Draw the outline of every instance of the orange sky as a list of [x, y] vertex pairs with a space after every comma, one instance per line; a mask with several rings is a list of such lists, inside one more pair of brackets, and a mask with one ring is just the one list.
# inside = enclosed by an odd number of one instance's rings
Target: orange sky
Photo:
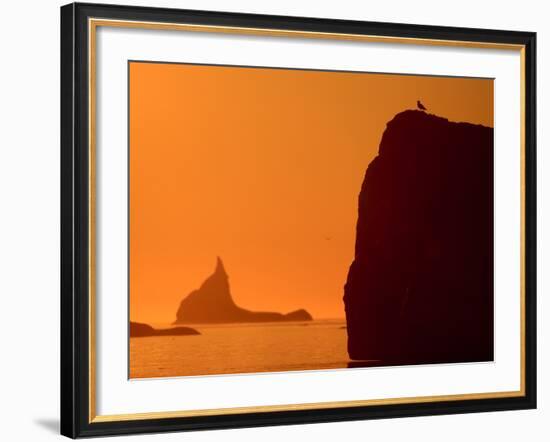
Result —
[[353, 257], [358, 195], [367, 164], [374, 158], [386, 123], [398, 112], [414, 107], [419, 98], [431, 112], [454, 121], [464, 121], [493, 126], [493, 80], [371, 74], [130, 62], [130, 319], [151, 323], [173, 322], [180, 300], [197, 287], [213, 272], [218, 254], [224, 260], [235, 302], [243, 308], [285, 312], [305, 307], [315, 318], [343, 318], [343, 286]]

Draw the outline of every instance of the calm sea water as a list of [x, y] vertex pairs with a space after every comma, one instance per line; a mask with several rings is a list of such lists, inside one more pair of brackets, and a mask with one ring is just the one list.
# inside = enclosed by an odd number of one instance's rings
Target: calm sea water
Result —
[[[346, 348], [347, 342], [347, 334], [344, 320], [320, 320], [312, 322], [249, 324], [199, 325], [191, 326], [198, 330], [202, 335], [190, 336], [174, 336], [130, 338], [130, 378], [140, 378], [263, 372], [342, 368], [347, 367], [349, 361]], [[160, 328], [163, 324], [153, 324]]]

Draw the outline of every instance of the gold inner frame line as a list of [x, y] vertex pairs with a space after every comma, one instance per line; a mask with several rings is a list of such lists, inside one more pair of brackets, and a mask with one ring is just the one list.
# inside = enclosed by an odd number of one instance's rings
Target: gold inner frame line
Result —
[[[525, 46], [518, 44], [503, 44], [499, 43], [368, 35], [238, 27], [103, 19], [88, 18], [88, 84], [89, 112], [88, 125], [89, 129], [88, 152], [89, 167], [88, 171], [89, 193], [88, 207], [89, 211], [89, 287], [89, 411], [88, 415], [89, 423], [124, 421], [167, 418], [223, 415], [300, 410], [316, 410], [332, 408], [357, 407], [397, 404], [407, 404], [450, 401], [521, 397], [525, 395]], [[508, 50], [518, 51], [520, 55], [521, 77], [520, 81], [521, 97], [520, 124], [521, 192], [520, 300], [520, 389], [516, 391], [459, 394], [327, 402], [192, 410], [104, 415], [96, 415], [96, 286], [95, 282], [96, 266], [96, 210], [96, 163], [96, 31], [99, 26], [107, 27], [196, 32], [318, 39], [338, 40], [381, 43]]]

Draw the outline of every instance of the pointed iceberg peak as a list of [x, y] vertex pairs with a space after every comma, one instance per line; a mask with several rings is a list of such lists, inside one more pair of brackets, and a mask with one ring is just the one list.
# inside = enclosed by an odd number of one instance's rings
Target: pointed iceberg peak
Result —
[[218, 274], [223, 275], [227, 277], [227, 273], [226, 273], [222, 259], [218, 256], [217, 255], [216, 268], [214, 274]]
[[293, 321], [312, 321], [311, 315], [303, 309], [286, 314], [275, 312], [256, 312], [241, 308], [234, 301], [231, 294], [229, 279], [222, 260], [218, 255], [216, 262], [216, 269], [202, 284], [199, 289], [191, 292], [182, 300], [176, 314], [176, 320], [174, 324], [226, 323], [247, 323]]

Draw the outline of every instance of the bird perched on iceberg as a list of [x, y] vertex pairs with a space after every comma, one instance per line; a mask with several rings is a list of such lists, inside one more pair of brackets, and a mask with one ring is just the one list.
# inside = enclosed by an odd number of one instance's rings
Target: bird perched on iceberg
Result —
[[421, 100], [417, 100], [417, 105], [418, 109], [423, 110], [423, 111], [427, 110], [425, 106], [419, 101]]

